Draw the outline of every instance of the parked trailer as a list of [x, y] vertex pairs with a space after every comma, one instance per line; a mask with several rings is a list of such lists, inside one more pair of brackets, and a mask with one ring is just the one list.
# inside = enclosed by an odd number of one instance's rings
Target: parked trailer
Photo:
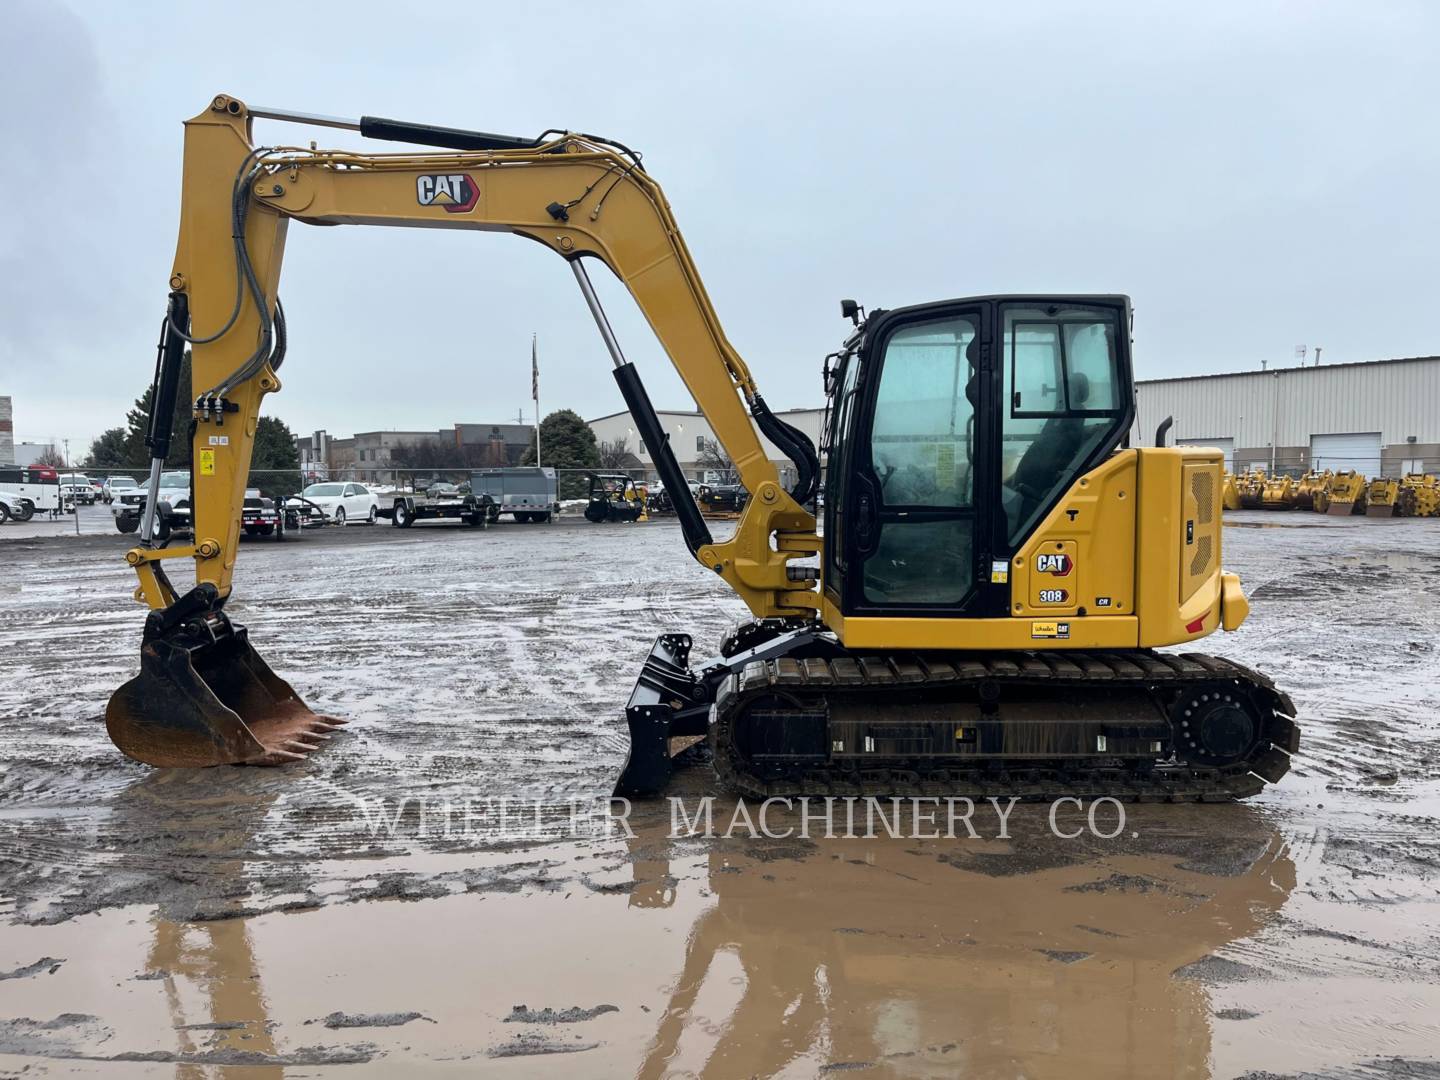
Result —
[[390, 518], [393, 526], [404, 528], [411, 527], [417, 520], [436, 519], [462, 520], [473, 527], [494, 520], [495, 503], [487, 494], [449, 493], [434, 495], [424, 492], [395, 492], [392, 497], [391, 507], [377, 510], [378, 516]]
[[559, 509], [557, 476], [555, 468], [535, 466], [522, 466], [473, 470], [471, 474], [470, 487], [475, 494], [488, 496], [494, 503], [491, 520], [497, 520], [501, 514], [512, 514], [515, 521], [523, 523], [550, 522]]

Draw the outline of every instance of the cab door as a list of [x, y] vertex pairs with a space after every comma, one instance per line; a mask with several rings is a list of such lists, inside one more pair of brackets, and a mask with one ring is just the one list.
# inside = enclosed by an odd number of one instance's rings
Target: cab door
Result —
[[986, 558], [993, 490], [990, 446], [989, 303], [958, 302], [917, 307], [878, 316], [861, 352], [862, 383], [843, 466], [847, 472], [840, 540], [846, 549], [842, 607], [846, 614], [948, 616], [977, 613], [986, 600], [978, 566]]

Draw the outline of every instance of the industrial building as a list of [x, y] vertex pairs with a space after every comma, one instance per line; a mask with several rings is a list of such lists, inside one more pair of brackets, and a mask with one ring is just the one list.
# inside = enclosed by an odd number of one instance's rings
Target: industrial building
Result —
[[407, 460], [406, 450], [420, 446], [454, 449], [453, 459], [456, 467], [481, 467], [518, 465], [524, 453], [535, 443], [535, 428], [528, 424], [455, 423], [451, 429], [408, 431], [385, 431], [363, 432], [347, 438], [334, 437], [322, 429], [309, 436], [295, 437], [302, 471], [308, 480], [342, 477], [382, 483], [395, 482], [398, 471], [425, 463]]
[[1152, 445], [1158, 425], [1169, 416], [1175, 420], [1171, 435], [1175, 443], [1214, 446], [1225, 452], [1227, 468], [1237, 472], [1253, 468], [1297, 474], [1310, 470], [1356, 471], [1366, 475], [1398, 477], [1410, 472], [1440, 470], [1440, 359], [1433, 356], [1137, 381], [1138, 421], [1131, 440], [1136, 445]]
[[[695, 410], [657, 410], [657, 415], [686, 478], [703, 482], [723, 480], [713, 474], [722, 470], [714, 448], [719, 448], [714, 433], [704, 416]], [[620, 467], [630, 472], [638, 479], [653, 481], [658, 479], [650, 450], [639, 437], [629, 411], [621, 411], [588, 421], [598, 443], [614, 448], [623, 448], [626, 455]], [[776, 411], [778, 417], [806, 434], [818, 448], [824, 410], [819, 408]], [[775, 463], [783, 484], [790, 486], [796, 479], [794, 466], [784, 454], [763, 436], [759, 436], [768, 457]]]
[[[1401, 476], [1409, 472], [1440, 472], [1440, 355], [1136, 381], [1137, 418], [1131, 445], [1152, 445], [1158, 425], [1169, 416], [1174, 420], [1169, 440], [1178, 444], [1214, 446], [1224, 451], [1227, 469], [1238, 472], [1250, 468], [1301, 474], [1310, 470], [1357, 471], [1367, 476]], [[704, 417], [694, 410], [664, 410], [657, 413], [686, 476], [699, 480], [715, 468], [713, 458], [702, 451], [715, 437]], [[599, 443], [624, 444], [631, 457], [624, 467], [655, 480], [653, 459], [640, 441], [628, 412], [618, 412], [588, 421]], [[824, 409], [791, 409], [778, 414], [819, 444]], [[762, 436], [761, 441], [787, 483], [794, 479], [793, 466]]]

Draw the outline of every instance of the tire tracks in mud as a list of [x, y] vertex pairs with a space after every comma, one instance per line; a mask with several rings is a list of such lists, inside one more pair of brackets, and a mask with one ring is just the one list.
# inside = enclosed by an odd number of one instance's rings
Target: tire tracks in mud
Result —
[[[315, 708], [353, 721], [326, 748], [295, 767], [278, 770], [217, 770], [174, 781], [120, 758], [97, 720], [107, 692], [134, 671], [142, 610], [131, 602], [120, 546], [65, 541], [5, 548], [19, 592], [0, 590], [0, 644], [24, 678], [0, 684], [0, 732], [10, 751], [0, 768], [0, 890], [16, 918], [54, 918], [168, 891], [178, 908], [224, 902], [263, 906], [299, 896], [327, 903], [392, 888], [408, 894], [465, 887], [451, 869], [413, 867], [362, 888], [391, 859], [501, 852], [507, 845], [487, 834], [470, 844], [445, 837], [370, 836], [352, 800], [469, 805], [489, 799], [536, 799], [557, 818], [572, 797], [606, 796], [628, 748], [622, 709], [640, 665], [659, 632], [690, 632], [702, 657], [746, 611], [737, 597], [684, 556], [677, 527], [498, 528], [403, 538], [356, 528], [354, 537], [309, 537], [292, 545], [244, 546], [232, 610], [262, 654]], [[1358, 572], [1353, 559], [1387, 556], [1383, 545], [1338, 545], [1356, 530], [1289, 529], [1278, 544], [1273, 531], [1227, 529], [1227, 564], [1240, 572], [1254, 601], [1250, 624], [1214, 642], [1213, 651], [1269, 673], [1301, 704], [1302, 744], [1292, 776], [1265, 800], [1285, 819], [1320, 818], [1310, 844], [1317, 893], [1344, 904], [1392, 904], [1432, 889], [1440, 870], [1435, 817], [1410, 805], [1440, 782], [1439, 570]], [[1440, 567], [1440, 530], [1406, 530], [1405, 541], [1419, 562]], [[249, 892], [231, 896], [241, 870]], [[529, 843], [540, 861], [547, 839]]]

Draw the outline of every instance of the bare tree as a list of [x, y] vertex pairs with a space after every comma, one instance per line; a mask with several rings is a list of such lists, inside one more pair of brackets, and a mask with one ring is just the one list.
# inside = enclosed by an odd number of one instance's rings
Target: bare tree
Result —
[[713, 471], [718, 475], [720, 484], [733, 484], [738, 482], [738, 476], [732, 459], [723, 447], [715, 439], [702, 439], [697, 450], [697, 463], [707, 471]]
[[635, 457], [630, 450], [627, 437], [623, 436], [611, 441], [600, 441], [598, 447], [601, 467], [607, 469], [621, 469], [631, 467]]
[[52, 444], [40, 452], [35, 461], [37, 465], [49, 466], [57, 469], [66, 468], [65, 458], [58, 452]]
[[[398, 442], [390, 447], [389, 460], [394, 467], [419, 469], [460, 469], [471, 465], [466, 452], [469, 448], [462, 448], [450, 442], [428, 441]], [[481, 451], [485, 448], [475, 448]]]

